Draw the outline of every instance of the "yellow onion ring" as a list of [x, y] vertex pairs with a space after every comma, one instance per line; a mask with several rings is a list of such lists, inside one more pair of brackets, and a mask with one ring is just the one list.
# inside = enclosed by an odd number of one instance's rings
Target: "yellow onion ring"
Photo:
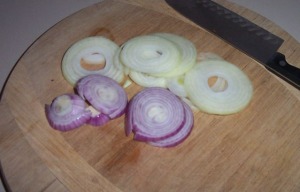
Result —
[[[253, 93], [253, 88], [251, 82], [245, 73], [239, 69], [239, 68], [232, 64], [223, 60], [207, 60], [199, 63], [191, 70], [186, 74], [185, 79], [185, 87], [189, 98], [192, 102], [195, 105], [202, 111], [213, 114], [217, 114], [221, 115], [232, 114], [240, 111], [246, 107], [249, 103], [252, 97]], [[217, 77], [217, 82], [218, 86], [210, 86], [208, 82], [211, 77]]]
[[113, 58], [119, 46], [112, 41], [104, 37], [100, 36], [95, 36], [93, 37], [88, 37], [80, 40], [71, 46], [66, 52], [63, 58], [62, 63], [62, 71], [65, 78], [70, 84], [74, 86], [79, 79], [85, 76], [92, 74], [98, 74], [106, 76], [111, 78], [118, 82], [122, 82], [124, 78], [123, 72], [114, 66], [113, 63], [114, 59]]

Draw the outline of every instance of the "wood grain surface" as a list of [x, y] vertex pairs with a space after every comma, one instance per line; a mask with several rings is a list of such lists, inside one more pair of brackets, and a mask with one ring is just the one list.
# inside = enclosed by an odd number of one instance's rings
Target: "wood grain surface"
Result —
[[[194, 24], [178, 14], [161, 0], [144, 1], [140, 0], [112, 1], [108, 0], [82, 10], [58, 23], [44, 34], [30, 47], [19, 61], [8, 80], [0, 105], [0, 155], [4, 173], [12, 191], [122, 191], [126, 192], [145, 191], [210, 191], [260, 191], [264, 192], [287, 191], [300, 191], [300, 143], [299, 92], [273, 75], [252, 59]], [[65, 81], [61, 73], [61, 61], [66, 49], [75, 42], [85, 37], [97, 35], [106, 36], [120, 45], [131, 37], [154, 32], [168, 32], [184, 36], [194, 42], [199, 52], [214, 52], [241, 68], [249, 77], [253, 83], [254, 89], [253, 99], [248, 107], [240, 113], [227, 116], [210, 115], [200, 112], [195, 113], [195, 127], [185, 142], [174, 148], [162, 149], [132, 140], [124, 135], [124, 117], [115, 120], [100, 128], [85, 126], [75, 130], [63, 133], [52, 129], [45, 118], [44, 107], [56, 96], [64, 93], [73, 92], [73, 88]], [[289, 62], [300, 68], [300, 46], [291, 36], [266, 19], [250, 11], [223, 0], [217, 1], [286, 40], [280, 50], [286, 55]], [[142, 88], [135, 84], [125, 89], [130, 98]]]

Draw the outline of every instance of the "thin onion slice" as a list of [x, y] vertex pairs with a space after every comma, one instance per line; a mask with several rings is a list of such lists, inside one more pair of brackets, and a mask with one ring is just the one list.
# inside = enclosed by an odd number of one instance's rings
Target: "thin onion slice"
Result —
[[174, 77], [182, 75], [188, 71], [196, 64], [197, 54], [197, 50], [195, 46], [191, 41], [184, 37], [175, 34], [169, 33], [155, 33], [152, 35], [162, 37], [174, 43], [175, 46], [179, 49], [181, 56], [180, 62], [177, 67], [176, 67], [169, 72], [165, 73], [158, 74], [154, 74], [157, 76], [168, 77]]
[[165, 73], [169, 72], [175, 68], [179, 64], [180, 58], [180, 53], [177, 47], [170, 41], [164, 38], [158, 36], [148, 35], [141, 35], [143, 36], [138, 36], [131, 39], [126, 42], [125, 43], [120, 53], [120, 59], [121, 63], [132, 70], [139, 72], [151, 74]]
[[182, 75], [180, 76], [179, 76], [168, 79], [167, 84], [167, 88], [176, 95], [180, 97], [187, 97], [187, 93], [185, 89], [184, 82], [185, 77], [186, 76]]
[[112, 119], [116, 118], [122, 115], [125, 111], [127, 104], [128, 99], [125, 91], [117, 82], [112, 79], [105, 76], [99, 75], [89, 75], [79, 80], [76, 86], [76, 90], [81, 97], [86, 99], [95, 109], [104, 114], [108, 116]]
[[151, 87], [153, 88], [146, 88], [141, 91], [132, 98], [129, 103], [125, 117], [126, 118], [125, 131], [126, 135], [129, 135], [132, 131], [134, 134], [134, 139], [140, 141], [150, 142], [151, 141], [156, 141], [170, 137], [178, 133], [185, 123], [185, 110], [181, 101], [178, 97], [169, 91], [163, 88]]
[[96, 110], [96, 109], [91, 106], [90, 105], [87, 109], [91, 111], [91, 115], [90, 119], [87, 120], [86, 124], [92, 125], [95, 126], [102, 126], [109, 122], [111, 120], [109, 116]]
[[[251, 82], [245, 73], [238, 68], [234, 65], [224, 60], [206, 60], [201, 62], [200, 62], [191, 70], [185, 75], [185, 87], [188, 94], [188, 98], [202, 111], [213, 114], [217, 114], [222, 115], [232, 114], [240, 111], [244, 109], [249, 103], [252, 97], [253, 93], [253, 88]], [[210, 78], [217, 78], [216, 85], [209, 85]]]
[[159, 140], [160, 141], [148, 142], [151, 145], [159, 147], [174, 147], [181, 143], [188, 137], [192, 130], [194, 123], [194, 118], [193, 113], [190, 107], [185, 103], [183, 103], [184, 110], [185, 114], [185, 123], [179, 131], [174, 135], [165, 139]]
[[139, 72], [132, 70], [131, 70], [129, 74], [129, 77], [136, 83], [141, 86], [146, 87], [161, 87], [166, 88], [167, 86], [167, 82], [166, 78], [160, 77], [151, 76], [151, 75], [144, 73]]
[[68, 131], [79, 127], [85, 124], [87, 120], [89, 120], [91, 116], [91, 112], [87, 110], [86, 111], [86, 106], [85, 102], [82, 98], [75, 94], [65, 94], [59, 96], [54, 99], [50, 105], [45, 105], [46, 116], [49, 123], [53, 128], [62, 131]]
[[92, 37], [87, 37], [78, 41], [71, 46], [66, 52], [63, 58], [62, 63], [62, 71], [65, 78], [71, 85], [75, 85], [78, 80], [83, 77], [92, 74], [100, 74], [111, 78], [115, 80], [120, 83], [123, 81], [124, 77], [123, 71], [114, 66], [114, 56], [119, 47], [119, 46], [112, 41], [104, 37], [100, 36], [96, 36]]

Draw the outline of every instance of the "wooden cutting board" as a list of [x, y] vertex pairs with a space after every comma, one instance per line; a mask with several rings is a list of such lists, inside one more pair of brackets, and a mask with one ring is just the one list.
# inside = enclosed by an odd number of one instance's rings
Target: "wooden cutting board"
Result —
[[[146, 1], [139, 0], [107, 1], [82, 10], [60, 22], [44, 34], [27, 50], [14, 69], [6, 86], [0, 106], [0, 154], [2, 166], [8, 183], [13, 191], [124, 191], [128, 192], [147, 191], [261, 191], [300, 191], [300, 119], [298, 114], [300, 110], [299, 92], [276, 78], [252, 59], [182, 17], [160, 0]], [[133, 141], [131, 137], [126, 137], [124, 133], [124, 116], [100, 128], [88, 126], [64, 133], [53, 130], [48, 124], [44, 112], [44, 105], [49, 104], [55, 96], [73, 91], [72, 87], [63, 79], [61, 72], [61, 60], [68, 47], [76, 41], [88, 36], [103, 35], [113, 40], [119, 45], [134, 36], [151, 33], [152, 32], [168, 32], [184, 36], [194, 42], [199, 52], [208, 51], [216, 53], [241, 68], [253, 82], [254, 92], [253, 100], [245, 110], [237, 114], [226, 116], [211, 115], [200, 112], [195, 113], [195, 127], [185, 142], [174, 148], [164, 149], [153, 147], [144, 143]], [[287, 55], [289, 61], [300, 67], [300, 45], [285, 32], [264, 18], [248, 10], [224, 1], [218, 1], [227, 7], [263, 26], [286, 40], [281, 50]], [[139, 90], [138, 86], [132, 85], [126, 89], [130, 98]]]

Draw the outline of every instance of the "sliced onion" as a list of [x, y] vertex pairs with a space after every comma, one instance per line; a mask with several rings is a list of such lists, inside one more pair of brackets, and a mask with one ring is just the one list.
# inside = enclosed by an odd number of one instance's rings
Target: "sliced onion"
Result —
[[91, 111], [91, 115], [90, 119], [88, 119], [86, 123], [94, 126], [102, 126], [109, 122], [111, 120], [109, 116], [96, 110], [96, 109], [91, 106], [90, 105], [87, 109]]
[[180, 53], [177, 47], [170, 41], [164, 38], [158, 36], [148, 35], [144, 35], [142, 36], [138, 36], [131, 39], [124, 43], [121, 53], [120, 51], [120, 59], [123, 65], [124, 65], [132, 70], [139, 72], [151, 74], [165, 73], [169, 72], [175, 68], [179, 64], [180, 58]]
[[184, 110], [185, 114], [185, 122], [181, 129], [174, 135], [165, 139], [159, 140], [157, 141], [147, 142], [151, 145], [159, 147], [172, 147], [176, 146], [182, 142], [188, 137], [192, 130], [194, 123], [194, 117], [191, 108], [185, 103], [183, 103]]
[[83, 77], [92, 74], [100, 74], [111, 78], [115, 80], [119, 83], [123, 81], [124, 77], [123, 71], [115, 67], [113, 63], [113, 58], [119, 46], [112, 41], [104, 37], [100, 36], [96, 36], [92, 37], [88, 37], [78, 41], [69, 48], [66, 52], [63, 58], [62, 63], [62, 71], [65, 78], [70, 84], [75, 85], [78, 80]]
[[[245, 73], [239, 69], [239, 68], [232, 64], [223, 60], [206, 60], [199, 63], [191, 70], [186, 74], [185, 79], [185, 87], [188, 94], [189, 99], [201, 110], [208, 113], [224, 115], [238, 112], [245, 108], [249, 103], [252, 97], [253, 93], [253, 88], [251, 82]], [[210, 78], [216, 78], [216, 85], [209, 85]]]
[[85, 102], [82, 98], [75, 94], [66, 94], [58, 96], [54, 99], [50, 105], [46, 105], [45, 108], [46, 112], [46, 116], [49, 123], [53, 128], [62, 131], [66, 131], [74, 129], [79, 127], [85, 124], [87, 120], [89, 120], [91, 116], [91, 112], [87, 110], [86, 111], [86, 106]]
[[166, 88], [167, 86], [167, 82], [166, 78], [161, 77], [157, 77], [153, 76], [143, 73], [131, 70], [129, 74], [130, 78], [136, 83], [141, 86], [146, 87], [161, 87]]
[[125, 116], [126, 120], [125, 132], [128, 136], [132, 131], [134, 134], [134, 138], [135, 140], [148, 142], [152, 141], [156, 141], [168, 138], [178, 133], [184, 125], [186, 120], [185, 117], [185, 110], [183, 104], [179, 98], [169, 91], [163, 88], [151, 87], [153, 88], [146, 88], [141, 91], [132, 98], [128, 106], [127, 111]]
[[81, 97], [86, 99], [93, 107], [101, 113], [108, 115], [112, 119], [116, 118], [120, 116], [124, 113], [127, 102], [128, 101], [126, 92], [118, 83], [110, 78], [100, 75], [89, 75], [79, 80], [76, 86], [76, 90]]
[[174, 43], [177, 48], [179, 49], [181, 56], [179, 65], [173, 69], [170, 72], [158, 74], [155, 75], [166, 77], [174, 77], [182, 75], [191, 69], [196, 63], [197, 55], [197, 51], [195, 45], [191, 41], [184, 37], [170, 33], [154, 33], [153, 35], [157, 36], [162, 37]]
[[167, 84], [167, 88], [176, 95], [180, 97], [187, 97], [187, 93], [185, 89], [184, 82], [184, 77], [185, 79], [184, 75], [180, 75], [182, 76], [175, 77], [168, 79]]

